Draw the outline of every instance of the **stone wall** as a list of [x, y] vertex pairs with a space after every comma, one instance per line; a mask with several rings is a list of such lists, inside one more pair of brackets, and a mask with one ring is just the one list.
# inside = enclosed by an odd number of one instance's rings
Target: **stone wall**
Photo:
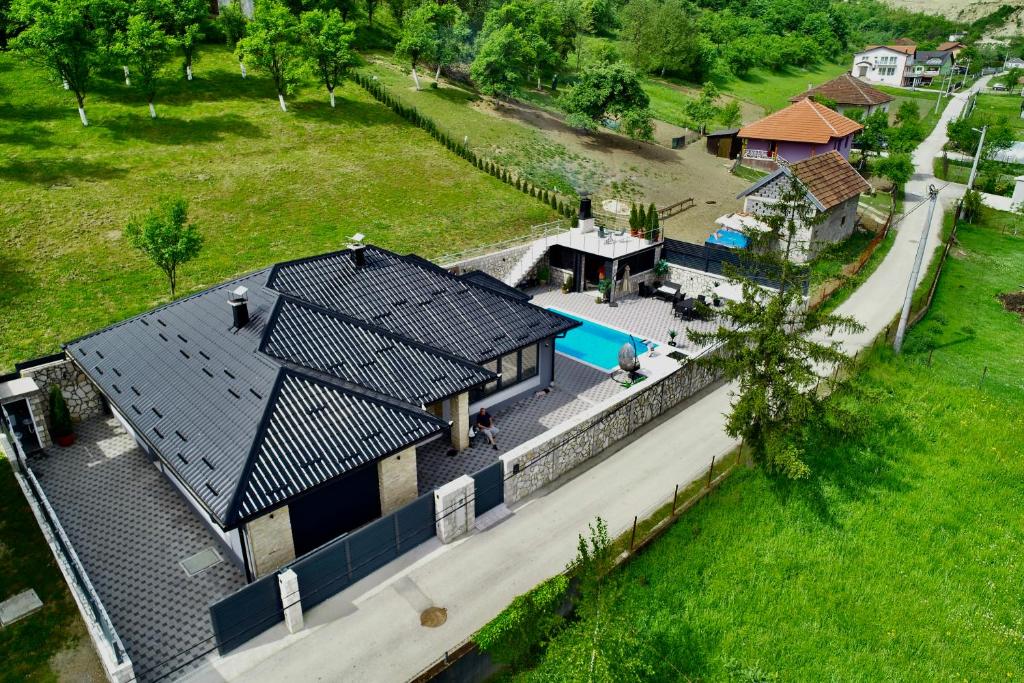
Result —
[[416, 448], [412, 447], [377, 462], [381, 515], [383, 516], [409, 503], [417, 497], [418, 488], [417, 483], [417, 469]]
[[445, 268], [457, 269], [457, 272], [482, 271], [502, 281], [508, 275], [530, 247], [531, 242], [522, 245], [464, 260], [451, 264], [443, 264]]
[[103, 414], [103, 402], [100, 393], [84, 373], [69, 358], [21, 370], [21, 376], [33, 378], [39, 387], [45, 407], [44, 414], [49, 420], [48, 399], [51, 385], [56, 384], [60, 386], [73, 420], [77, 422]]
[[[625, 437], [671, 408], [718, 380], [717, 372], [691, 359], [666, 377], [651, 384], [640, 384], [581, 415], [576, 421], [545, 433], [500, 456], [505, 482], [505, 503], [513, 503], [534, 492]], [[717, 348], [708, 353], [720, 353]]]
[[682, 290], [687, 296], [694, 297], [701, 294], [710, 295], [714, 293], [716, 284], [723, 285], [733, 285], [738, 283], [724, 276], [710, 273], [673, 264], [669, 264], [669, 271], [665, 280], [681, 286]]
[[436, 521], [436, 535], [442, 543], [447, 543], [467, 533], [475, 527], [475, 480], [470, 475], [463, 475], [458, 478], [434, 490], [434, 494]]
[[252, 569], [257, 578], [267, 575], [295, 559], [295, 552], [290, 521], [290, 512], [287, 505], [247, 523], [246, 527], [248, 539], [254, 565]]

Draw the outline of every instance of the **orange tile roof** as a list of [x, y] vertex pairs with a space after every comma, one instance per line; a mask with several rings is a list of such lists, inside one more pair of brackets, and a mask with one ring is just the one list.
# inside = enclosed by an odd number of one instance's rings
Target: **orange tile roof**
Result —
[[893, 43], [894, 45], [903, 46], [916, 46], [916, 42], [911, 39], [905, 37], [901, 37], [894, 40]]
[[833, 150], [827, 153], [814, 156], [790, 165], [789, 169], [818, 201], [828, 210], [837, 205], [870, 189], [870, 185], [864, 179], [841, 154]]
[[844, 74], [817, 87], [809, 89], [791, 98], [790, 103], [816, 95], [820, 95], [828, 98], [841, 105], [861, 106], [866, 107], [893, 101], [894, 97], [878, 90], [847, 73]]
[[936, 49], [938, 51], [948, 51], [960, 48], [965, 48], [966, 46], [962, 43], [958, 41], [947, 41], [938, 45]]
[[738, 136], [744, 138], [823, 144], [834, 138], [840, 138], [862, 130], [862, 125], [810, 99], [802, 99], [792, 105], [740, 129]]

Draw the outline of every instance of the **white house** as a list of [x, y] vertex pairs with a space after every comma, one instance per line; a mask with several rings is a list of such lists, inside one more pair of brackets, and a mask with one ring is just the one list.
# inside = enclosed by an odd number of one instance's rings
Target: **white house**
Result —
[[1008, 70], [1016, 68], [1024, 68], [1024, 58], [1017, 57], [1013, 57], [1004, 61], [1003, 69]]
[[906, 82], [908, 67], [913, 64], [916, 47], [912, 45], [893, 45], [883, 46], [876, 45], [867, 47], [854, 55], [852, 73], [855, 77], [865, 81], [895, 86], [905, 86]]

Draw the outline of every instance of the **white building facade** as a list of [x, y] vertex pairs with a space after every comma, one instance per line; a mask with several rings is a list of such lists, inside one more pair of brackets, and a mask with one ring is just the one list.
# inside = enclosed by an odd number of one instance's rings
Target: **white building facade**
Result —
[[872, 46], [854, 55], [852, 73], [855, 77], [869, 82], [895, 86], [903, 86], [908, 68], [913, 62], [913, 54], [886, 46]]

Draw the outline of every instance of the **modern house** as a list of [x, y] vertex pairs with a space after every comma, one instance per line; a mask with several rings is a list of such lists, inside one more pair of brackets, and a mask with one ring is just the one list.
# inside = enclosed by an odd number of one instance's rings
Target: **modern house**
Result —
[[951, 73], [954, 63], [952, 51], [934, 50], [936, 51], [918, 51], [915, 56], [908, 75], [912, 86], [929, 85], [937, 78], [944, 78]]
[[855, 77], [866, 81], [894, 86], [910, 85], [907, 81], [907, 69], [913, 64], [916, 51], [916, 45], [902, 45], [894, 44], [885, 46], [879, 45], [871, 45], [854, 55], [852, 72]]
[[811, 225], [804, 226], [798, 233], [798, 238], [804, 249], [797, 260], [802, 261], [812, 258], [826, 245], [844, 240], [853, 233], [857, 218], [857, 207], [861, 193], [869, 190], [870, 186], [838, 151], [831, 151], [790, 165], [784, 165], [752, 185], [737, 197], [744, 200], [744, 214], [755, 217], [764, 213], [766, 207], [777, 201], [781, 192], [785, 190], [788, 179], [795, 177], [806, 191], [806, 200], [811, 205], [818, 220]]
[[848, 158], [854, 134], [863, 129], [862, 125], [808, 98], [804, 98], [783, 109], [740, 129], [738, 135], [743, 141], [742, 164], [772, 170], [782, 163], [793, 163], [832, 151], [836, 152], [844, 158]]
[[888, 111], [894, 97], [877, 89], [845, 72], [838, 77], [819, 86], [810, 88], [803, 92], [790, 98], [790, 103], [818, 96], [826, 98], [836, 103], [836, 110], [843, 115], [854, 110], [868, 116], [877, 110]]
[[416, 447], [445, 437], [457, 451], [468, 446], [469, 415], [482, 401], [491, 406], [552, 383], [555, 338], [580, 323], [534, 305], [523, 295], [480, 273], [457, 276], [421, 258], [354, 243], [346, 250], [274, 265], [140, 315], [69, 343], [65, 352], [98, 389], [117, 418], [251, 579], [264, 575], [296, 557], [405, 504], [417, 497]]

